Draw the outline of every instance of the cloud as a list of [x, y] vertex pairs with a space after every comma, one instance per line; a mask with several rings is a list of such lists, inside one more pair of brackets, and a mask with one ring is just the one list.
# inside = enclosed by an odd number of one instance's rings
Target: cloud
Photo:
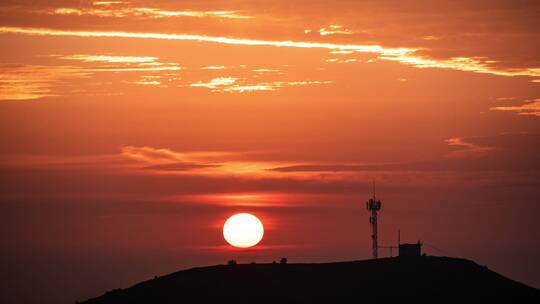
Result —
[[169, 163], [146, 166], [141, 169], [145, 170], [168, 171], [186, 171], [198, 169], [219, 167], [219, 165], [215, 164], [207, 164], [189, 163], [183, 162], [181, 163]]
[[300, 207], [308, 205], [311, 207], [326, 207], [330, 206], [337, 207], [336, 202], [350, 201], [353, 196], [349, 194], [331, 193], [322, 193], [318, 194], [308, 193], [292, 193], [265, 191], [259, 191], [255, 192], [230, 192], [199, 194], [175, 195], [163, 197], [160, 201], [171, 202], [191, 202], [200, 205], [214, 205], [231, 207], [256, 207], [261, 208], [276, 207], [280, 208], [295, 207]]
[[540, 142], [540, 133], [531, 133], [524, 132], [520, 133], [504, 133], [496, 135], [459, 138], [457, 146], [462, 148], [456, 152], [468, 157], [462, 157], [461, 164], [458, 157], [456, 164], [482, 170], [507, 170], [511, 171], [516, 170], [531, 171], [540, 169], [540, 160], [537, 155], [540, 155], [540, 146], [536, 143]]
[[333, 81], [275, 81], [273, 82], [263, 82], [255, 84], [247, 85], [235, 85], [228, 88], [223, 89], [224, 92], [239, 92], [260, 91], [274, 91], [281, 88], [292, 86], [303, 86], [314, 85], [329, 84]]
[[128, 2], [120, 1], [96, 1], [92, 2], [92, 5], [97, 6], [108, 6], [110, 5], [123, 4]]
[[[536, 186], [536, 176], [540, 173], [539, 146], [540, 134], [518, 133], [510, 133], [490, 136], [460, 138], [465, 145], [494, 148], [478, 157], [452, 157], [420, 162], [384, 163], [351, 163], [305, 162], [260, 161], [248, 152], [224, 152], [220, 151], [182, 152], [167, 148], [125, 146], [119, 153], [107, 155], [52, 156], [40, 155], [0, 155], [0, 166], [5, 172], [4, 187], [7, 197], [30, 199], [49, 197], [69, 199], [84, 197], [92, 199], [97, 198], [125, 197], [136, 200], [148, 198], [152, 201], [157, 201], [161, 198], [168, 200], [190, 202], [185, 195], [203, 195], [214, 202], [233, 201], [239, 204], [260, 203], [279, 204], [281, 198], [263, 194], [268, 193], [297, 193], [304, 195], [336, 194], [340, 195], [369, 192], [371, 176], [380, 177], [386, 189], [405, 189], [424, 187], [429, 191], [437, 191], [449, 185], [454, 187], [456, 183], [495, 184], [499, 183], [508, 184], [509, 177], [516, 178], [516, 183], [526, 183]], [[334, 198], [324, 199], [329, 203], [336, 202]], [[62, 187], [50, 187], [51, 183]], [[275, 153], [274, 158], [278, 159], [280, 155]], [[288, 197], [287, 202], [295, 199]], [[45, 178], [49, 183], [42, 183]]]
[[73, 55], [58, 56], [58, 58], [68, 60], [76, 60], [86, 62], [96, 62], [117, 63], [155, 63], [158, 59], [157, 57], [143, 56], [124, 56], [102, 55], [75, 54]]
[[139, 80], [132, 82], [126, 82], [128, 83], [132, 83], [140, 85], [149, 86], [157, 86], [161, 87], [166, 86], [161, 83], [163, 76], [149, 75], [151, 76], [142, 76]]
[[125, 146], [121, 148], [120, 153], [97, 155], [12, 155], [0, 154], [0, 167], [6, 168], [53, 169], [80, 168], [93, 168], [97, 170], [110, 169], [126, 172], [123, 170], [168, 171], [186, 171], [200, 169], [221, 167], [228, 162], [234, 163], [237, 159], [250, 154], [246, 153], [212, 151], [180, 152], [165, 148], [156, 148], [145, 146], [140, 147], [132, 146]]
[[214, 78], [209, 81], [210, 82], [203, 83], [205, 82], [199, 82], [188, 85], [191, 87], [203, 87], [208, 88], [213, 90], [211, 91], [218, 91], [222, 90], [221, 88], [233, 85], [237, 80], [239, 78], [229, 77], [217, 77], [219, 78]]
[[274, 91], [281, 88], [291, 86], [301, 86], [312, 85], [329, 84], [333, 81], [276, 81], [272, 82], [248, 83], [243, 79], [232, 77], [220, 77], [211, 79], [209, 82], [199, 82], [190, 84], [189, 87], [202, 87], [211, 89], [211, 92], [241, 92], [264, 91]]
[[495, 99], [498, 101], [512, 101], [516, 99], [515, 97], [499, 97]]
[[396, 61], [419, 68], [438, 68], [479, 73], [510, 77], [519, 76], [540, 77], [540, 68], [505, 69], [494, 68], [489, 65], [493, 62], [484, 58], [458, 57], [454, 57], [447, 59], [435, 59], [417, 56], [411, 53], [406, 53], [388, 56], [382, 55], [378, 58], [386, 60]]
[[540, 161], [537, 156], [540, 152], [540, 148], [537, 144], [540, 140], [540, 134], [532, 133], [505, 133], [497, 135], [470, 137], [458, 137], [445, 140], [451, 150], [446, 154], [437, 159], [413, 162], [385, 163], [376, 164], [326, 163], [320, 163], [296, 164], [271, 168], [267, 170], [291, 174], [306, 172], [316, 176], [312, 173], [341, 173], [354, 174], [371, 171], [383, 172], [432, 171], [452, 171], [461, 172], [484, 171], [523, 171], [540, 170]]
[[228, 88], [223, 89], [222, 92], [238, 92], [243, 93], [243, 92], [264, 91], [274, 91], [279, 87], [267, 84], [264, 84], [260, 83], [262, 84], [248, 85], [238, 85], [232, 86]]
[[346, 29], [340, 25], [329, 25], [328, 27], [322, 28], [318, 31], [321, 36], [332, 35], [350, 35], [356, 33], [348, 29]]
[[[65, 65], [66, 64], [53, 65], [0, 64], [0, 100], [31, 100], [45, 97], [86, 92], [81, 82], [77, 87], [73, 80], [91, 78], [95, 73], [110, 72], [149, 72], [178, 71], [182, 68], [176, 63], [167, 63], [159, 62], [157, 57], [143, 56], [125, 56], [90, 54], [75, 54], [71, 55], [49, 55], [48, 57], [69, 61], [77, 61], [85, 64], [81, 66]], [[138, 81], [124, 81], [124, 83], [130, 83], [142, 85], [163, 85], [160, 80], [145, 78], [158, 76], [148, 75]], [[67, 86], [74, 86], [73, 90], [67, 90]]]
[[344, 164], [304, 164], [300, 165], [295, 165], [291, 166], [279, 167], [268, 169], [272, 171], [285, 172], [348, 172], [365, 171], [370, 170], [375, 166], [366, 165]]
[[251, 154], [247, 152], [230, 152], [218, 151], [180, 152], [165, 148], [125, 146], [121, 150], [121, 155], [128, 159], [143, 163], [143, 166], [138, 168], [149, 173], [164, 174], [180, 174], [197, 175], [213, 177], [226, 176], [233, 175], [248, 178], [273, 178], [278, 176], [275, 172], [268, 171], [268, 169], [284, 163], [279, 162], [248, 160], [242, 160]]
[[131, 56], [113, 55], [91, 54], [75, 54], [73, 55], [54, 55], [50, 56], [65, 60], [79, 61], [87, 63], [96, 63], [119, 64], [121, 66], [109, 66], [111, 65], [92, 67], [93, 68], [87, 67], [85, 70], [95, 72], [130, 72], [153, 71], [175, 71], [182, 70], [178, 63], [167, 63], [159, 62], [157, 57], [145, 56]]
[[204, 70], [220, 70], [225, 69], [225, 66], [205, 66], [200, 69]]
[[449, 153], [449, 156], [454, 157], [459, 157], [474, 156], [483, 154], [495, 149], [492, 147], [483, 146], [469, 142], [468, 142], [463, 138], [457, 137], [455, 138], [451, 138], [444, 141], [451, 147], [457, 147], [457, 150], [454, 150]]
[[55, 87], [68, 80], [88, 77], [91, 73], [80, 68], [69, 66], [54, 66], [28, 65], [23, 65], [5, 64], [0, 66], [0, 100], [30, 100], [50, 96], [55, 96], [59, 94]]
[[202, 175], [209, 175], [209, 176], [226, 173], [242, 173], [242, 166], [237, 165], [240, 163], [229, 160], [229, 156], [234, 156], [236, 153], [224, 152], [179, 152], [166, 148], [155, 148], [146, 146], [140, 147], [130, 146], [126, 146], [121, 149], [121, 155], [129, 159], [144, 163], [145, 165], [139, 169], [156, 173], [176, 173]]
[[144, 163], [143, 169], [147, 170], [164, 171], [184, 171], [194, 169], [203, 169], [223, 167], [229, 162], [233, 162], [237, 158], [244, 153], [230, 152], [214, 151], [179, 152], [168, 148], [157, 148], [146, 146], [139, 147], [133, 146], [123, 146], [120, 153], [124, 157], [131, 160]]
[[329, 54], [353, 54], [354, 52], [355, 51], [347, 50], [333, 50], [329, 52], [331, 53]]
[[[264, 40], [297, 40], [322, 38], [326, 41], [333, 40], [341, 43], [355, 39], [362, 42], [373, 41], [382, 46], [400, 46], [419, 51], [406, 54], [424, 61], [423, 66], [439, 67], [425, 60], [441, 61], [439, 68], [453, 68], [464, 63], [455, 62], [457, 57], [478, 60], [472, 68], [488, 73], [533, 75], [540, 63], [534, 50], [538, 48], [537, 37], [535, 13], [537, 5], [530, 1], [511, 6], [501, 1], [494, 2], [480, 1], [455, 5], [454, 1], [438, 1], [436, 8], [423, 5], [421, 1], [413, 1], [405, 6], [393, 1], [340, 1], [330, 6], [318, 1], [296, 1], [294, 7], [278, 4], [266, 5], [262, 11], [260, 4], [248, 1], [221, 2], [217, 3], [205, 1], [187, 2], [162, 2], [150, 5], [148, 1], [105, 1], [105, 5], [90, 5], [91, 2], [61, 5], [45, 1], [4, 1], [0, 7], [0, 13], [5, 21], [4, 25], [59, 28], [62, 24], [69, 24], [71, 29], [93, 29], [99, 31], [107, 28], [111, 30], [160, 32], [164, 29], [182, 28], [185, 33], [196, 33], [201, 35], [231, 37], [242, 33], [242, 37], [257, 38]], [[36, 16], [35, 12], [49, 13], [59, 8], [78, 10], [100, 10], [105, 14], [112, 14], [116, 11], [128, 10], [131, 18], [109, 18], [86, 15], [84, 19], [73, 15], [58, 15]], [[256, 17], [243, 22], [216, 17], [222, 12]], [[342, 34], [319, 36], [320, 25], [325, 25], [323, 32], [356, 31], [355, 35]], [[162, 17], [176, 12], [181, 15], [205, 16], [184, 18]], [[306, 28], [317, 35], [307, 35], [303, 33]], [[218, 13], [207, 17], [204, 12]], [[144, 24], [139, 23], [140, 18], [144, 18]], [[264, 26], [272, 23], [271, 29]]]
[[453, 57], [449, 59], [437, 59], [422, 57], [416, 53], [420, 50], [416, 48], [386, 48], [379, 45], [345, 44], [334, 43], [314, 42], [264, 40], [185, 34], [129, 32], [105, 31], [89, 31], [61, 30], [45, 28], [17, 27], [0, 27], [0, 33], [10, 33], [14, 34], [60, 36], [89, 37], [109, 37], [143, 39], [176, 40], [207, 42], [251, 46], [266, 46], [321, 49], [353, 51], [363, 53], [371, 53], [378, 54], [380, 59], [394, 61], [420, 68], [438, 68], [489, 74], [500, 76], [519, 76], [540, 77], [540, 68], [529, 68], [499, 69], [491, 66], [492, 61], [478, 57]]
[[92, 6], [79, 8], [67, 7], [62, 7], [38, 11], [36, 13], [43, 13], [51, 15], [59, 15], [90, 16], [103, 17], [124, 18], [128, 17], [156, 19], [178, 17], [209, 18], [238, 19], [251, 19], [255, 17], [240, 14], [236, 11], [206, 11], [184, 10], [167, 10], [151, 7], [131, 7], [128, 2], [112, 1], [107, 2], [94, 2]]
[[258, 68], [260, 69], [254, 69], [251, 71], [258, 73], [274, 73], [281, 72], [280, 70], [276, 69]]
[[535, 99], [531, 101], [526, 101], [526, 102], [520, 105], [514, 106], [498, 106], [490, 108], [490, 110], [497, 111], [508, 111], [515, 112], [520, 115], [540, 116], [540, 99]]
[[332, 63], [348, 63], [357, 62], [358, 60], [353, 58], [345, 59], [335, 58], [331, 58], [329, 59], [325, 59], [325, 62]]
[[153, 18], [178, 17], [196, 17], [200, 18], [205, 17], [209, 17], [231, 19], [251, 19], [255, 17], [250, 16], [242, 15], [235, 11], [170, 11], [162, 10], [154, 8], [134, 8], [135, 14], [139, 13], [139, 15], [146, 16]]
[[193, 151], [181, 152], [166, 148], [156, 148], [148, 146], [123, 146], [119, 154], [93, 156], [14, 156], [10, 157], [4, 156], [0, 157], [0, 165], [4, 167], [45, 168], [69, 168], [78, 166], [82, 168], [108, 168], [123, 172], [134, 170], [154, 174], [176, 174], [213, 177], [234, 176], [251, 179], [280, 179], [280, 178], [309, 181], [322, 179], [327, 181], [349, 179], [353, 181], [364, 177], [367, 172], [403, 173], [413, 171], [469, 172], [502, 171], [510, 172], [540, 170], [540, 162], [537, 156], [540, 152], [537, 144], [540, 140], [540, 134], [532, 133], [505, 133], [500, 135], [469, 137], [457, 137], [446, 140], [449, 149], [447, 154], [443, 154], [437, 159], [409, 162], [363, 163], [344, 163], [324, 161], [307, 163], [301, 160], [280, 161], [279, 154], [265, 154], [264, 161], [260, 161], [260, 154], [247, 151], [234, 152], [228, 151]]
[[182, 153], [176, 152], [170, 149], [164, 148], [156, 148], [144, 146], [142, 147], [126, 146], [121, 148], [121, 155], [134, 160], [141, 161], [149, 163], [161, 164], [165, 163], [186, 161], [187, 159], [186, 155]]
[[184, 34], [154, 33], [126, 32], [102, 31], [86, 31], [60, 30], [44, 28], [16, 27], [0, 27], [0, 33], [7, 33], [45, 36], [63, 36], [86, 37], [109, 37], [126, 38], [149, 39], [172, 40], [183, 40], [219, 43], [236, 45], [259, 46], [293, 47], [298, 48], [320, 48], [334, 50], [352, 50], [365, 53], [378, 53], [385, 56], [395, 56], [408, 54], [416, 50], [407, 48], [385, 48], [379, 45], [338, 44], [331, 43], [315, 42], [280, 41], [234, 38], [211, 36]]
[[430, 35], [425, 36], [421, 37], [422, 40], [431, 41], [441, 40], [439, 39], [441, 38], [436, 36]]

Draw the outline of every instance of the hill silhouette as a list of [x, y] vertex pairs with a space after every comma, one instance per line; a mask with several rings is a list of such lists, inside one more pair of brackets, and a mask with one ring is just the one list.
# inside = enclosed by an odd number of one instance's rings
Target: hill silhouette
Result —
[[440, 301], [448, 298], [467, 300], [473, 297], [504, 297], [540, 299], [540, 290], [525, 285], [502, 276], [485, 267], [464, 259], [428, 256], [428, 257], [393, 258], [359, 261], [312, 264], [251, 264], [221, 265], [184, 270], [137, 284], [127, 289], [119, 289], [108, 292], [102, 296], [83, 302], [87, 304], [124, 303], [205, 303], [209, 302], [260, 303], [331, 303], [341, 299], [345, 302], [359, 302], [377, 297], [378, 302], [393, 302], [399, 297], [411, 299]]

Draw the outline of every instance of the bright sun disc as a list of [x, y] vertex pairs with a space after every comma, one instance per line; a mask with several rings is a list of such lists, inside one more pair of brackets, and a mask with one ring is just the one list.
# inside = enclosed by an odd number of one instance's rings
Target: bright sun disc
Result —
[[228, 218], [223, 227], [223, 235], [225, 239], [230, 245], [241, 248], [246, 248], [254, 246], [260, 242], [264, 234], [264, 230], [262, 222], [254, 215], [247, 213], [238, 213]]

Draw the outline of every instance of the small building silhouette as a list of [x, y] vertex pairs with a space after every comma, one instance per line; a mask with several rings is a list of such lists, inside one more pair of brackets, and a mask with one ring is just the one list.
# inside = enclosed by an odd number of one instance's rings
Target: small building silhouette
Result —
[[399, 244], [399, 257], [406, 257], [421, 256], [421, 247], [422, 245], [419, 241], [418, 243], [408, 244], [409, 243]]

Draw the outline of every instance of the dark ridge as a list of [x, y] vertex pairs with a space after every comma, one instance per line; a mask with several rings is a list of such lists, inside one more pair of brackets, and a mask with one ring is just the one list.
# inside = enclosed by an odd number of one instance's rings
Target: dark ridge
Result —
[[468, 300], [472, 297], [502, 297], [525, 298], [540, 300], [540, 290], [525, 285], [502, 276], [485, 267], [464, 259], [428, 256], [430, 257], [389, 258], [374, 260], [313, 264], [251, 264], [221, 265], [184, 270], [137, 284], [129, 288], [110, 291], [102, 296], [83, 302], [89, 304], [122, 303], [206, 303], [210, 302], [259, 303], [304, 303], [363, 302], [367, 299], [376, 299], [380, 302], [395, 302], [397, 297], [420, 300], [441, 301], [445, 299]]

